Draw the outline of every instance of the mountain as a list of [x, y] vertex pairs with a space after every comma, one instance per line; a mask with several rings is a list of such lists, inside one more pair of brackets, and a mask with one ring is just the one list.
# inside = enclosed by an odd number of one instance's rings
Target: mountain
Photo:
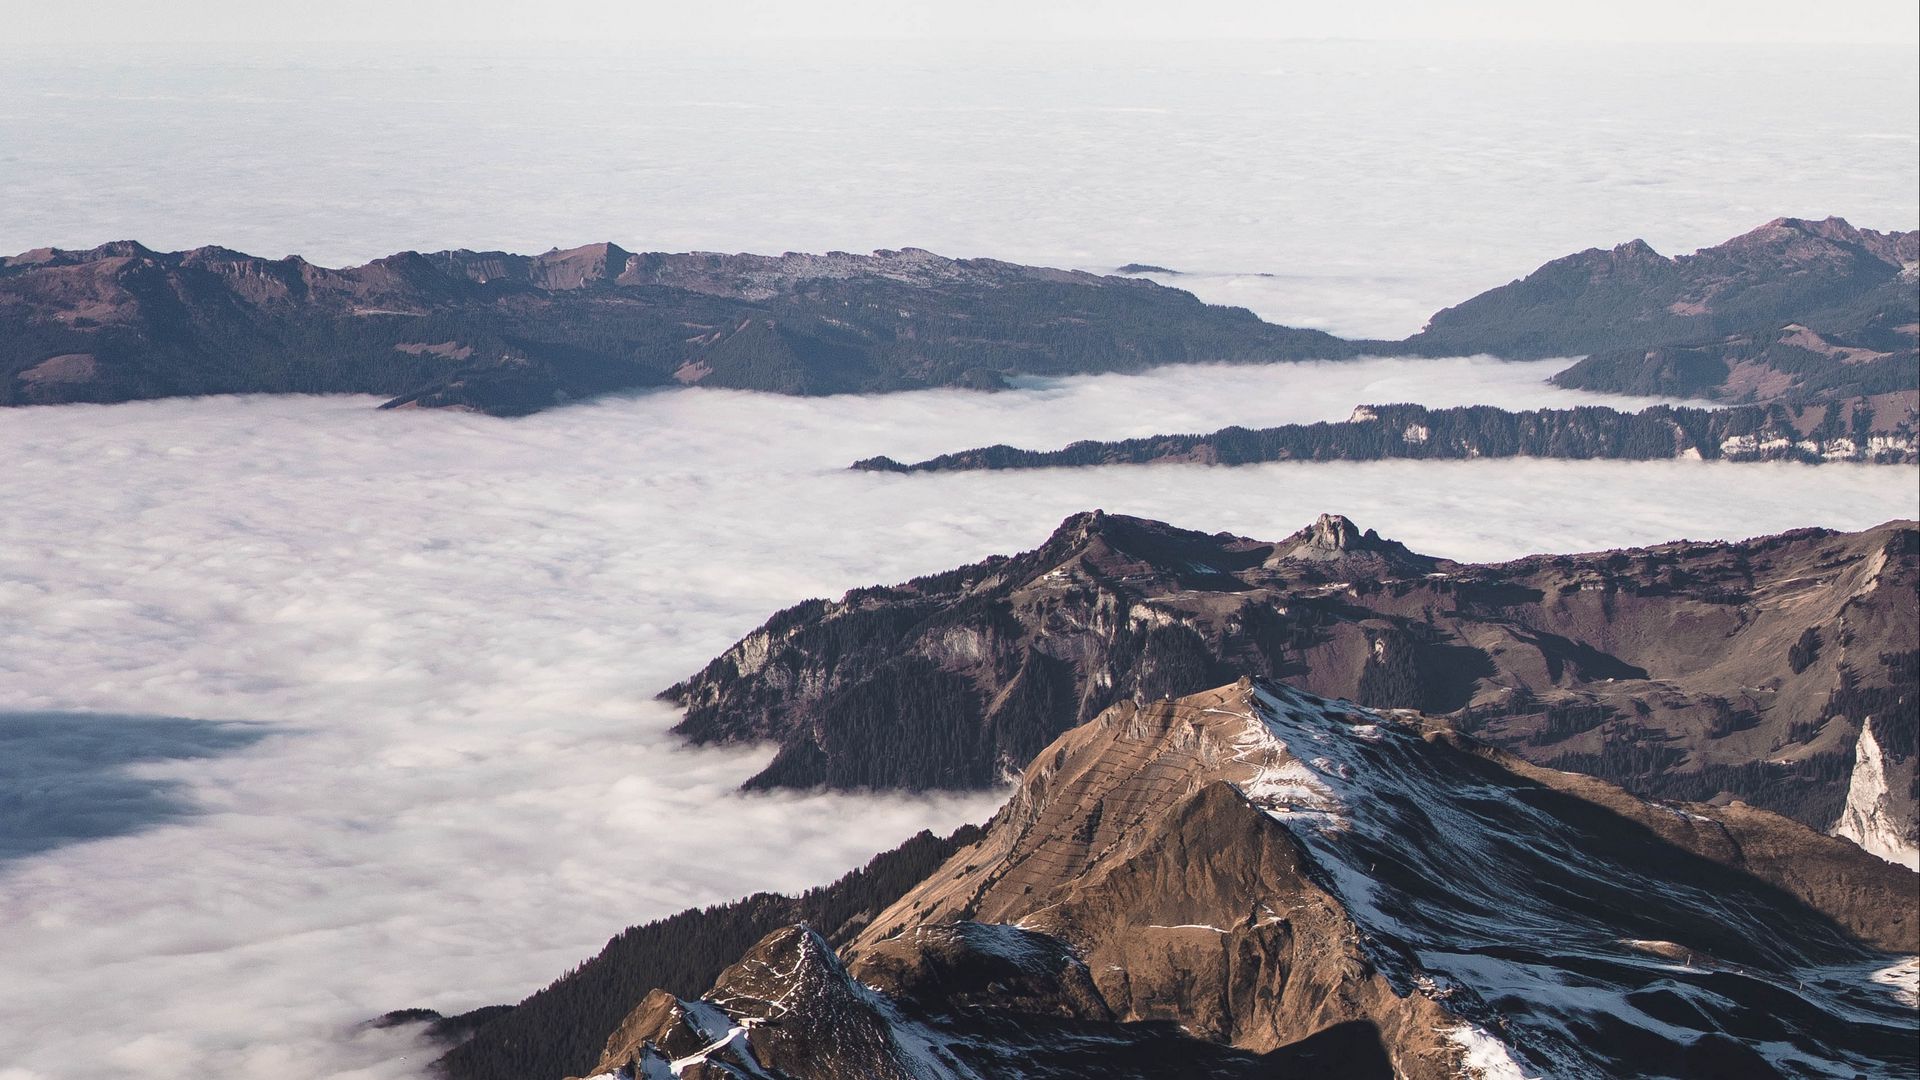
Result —
[[354, 392], [388, 395], [390, 407], [451, 405], [505, 416], [532, 412], [569, 399], [625, 388], [685, 384], [803, 394], [888, 391], [940, 386], [1000, 387], [1011, 374], [1051, 375], [1136, 370], [1167, 363], [1351, 357], [1358, 347], [1320, 332], [1273, 326], [1242, 309], [1211, 306], [1150, 281], [938, 256], [918, 250], [779, 256], [631, 253], [609, 243], [533, 256], [471, 251], [405, 252], [350, 269], [325, 269], [296, 257], [265, 259], [217, 247], [162, 254], [124, 241], [85, 251], [42, 249], [0, 260], [0, 405], [123, 400], [214, 393]]
[[1877, 233], [1832, 217], [1819, 222], [1783, 217], [1724, 243], [1676, 259], [1663, 256], [1639, 239], [1605, 251], [1596, 247], [1549, 263], [1528, 276], [1436, 313], [1422, 332], [1405, 342], [1411, 350], [1430, 355], [1484, 352], [1508, 358], [1586, 357], [1553, 379], [1561, 386], [1624, 393], [1715, 398], [1732, 402], [1829, 401], [1920, 387], [1920, 277], [1920, 232]]
[[1041, 750], [988, 828], [836, 949], [807, 926], [782, 927], [750, 947], [698, 997], [659, 990], [642, 999], [609, 1037], [593, 1076], [730, 1080], [1243, 1077], [1457, 1078], [1790, 1077], [1910, 1074], [1920, 1063], [1912, 1036], [1916, 874], [1748, 805], [1650, 804], [1594, 779], [1542, 769], [1410, 713], [1380, 712], [1247, 680], [1176, 700], [1118, 703]]
[[951, 259], [913, 248], [858, 254], [631, 253], [609, 242], [534, 256], [478, 251], [404, 252], [345, 270], [209, 247], [163, 254], [126, 240], [83, 251], [42, 248], [0, 260], [0, 405], [114, 401], [214, 393], [369, 393], [391, 396], [390, 407], [456, 407], [513, 416], [614, 389], [689, 384], [796, 394], [866, 393], [946, 386], [998, 389], [1012, 376], [1128, 371], [1193, 361], [1249, 362], [1391, 353], [1587, 357], [1555, 378], [1567, 387], [1757, 402], [1826, 402], [1919, 389], [1915, 263], [1920, 234], [1861, 231], [1834, 217], [1818, 223], [1784, 218], [1719, 246], [1670, 260], [1640, 242], [1570, 256], [1435, 315], [1425, 330], [1404, 342], [1361, 342], [1265, 323], [1244, 309], [1205, 305], [1189, 293], [1137, 277], [1070, 272], [983, 259]]
[[1038, 548], [892, 586], [856, 589], [838, 601], [811, 600], [782, 612], [663, 696], [686, 709], [676, 731], [695, 743], [777, 742], [778, 755], [748, 786], [865, 789], [984, 788], [1001, 782], [1057, 736], [1118, 703], [1181, 696], [1248, 674], [1372, 706], [1420, 709], [1538, 764], [1595, 774], [1646, 797], [1700, 801], [1734, 798], [1880, 846], [1890, 857], [1915, 865], [1920, 696], [1920, 527], [1900, 521], [1855, 534], [1809, 529], [1734, 543], [1688, 543], [1474, 565], [1424, 557], [1334, 514], [1277, 543], [1186, 529], [1097, 511], [1071, 516]]
[[596, 955], [515, 1005], [487, 1007], [446, 1019], [429, 1010], [405, 1009], [375, 1021], [385, 1026], [406, 1023], [422, 1024], [429, 1040], [451, 1045], [434, 1070], [450, 1080], [552, 1080], [591, 1069], [622, 1019], [655, 989], [686, 996], [697, 995], [761, 937], [801, 920], [828, 939], [844, 942], [957, 851], [978, 839], [981, 830], [970, 825], [943, 839], [923, 832], [832, 883], [792, 896], [760, 893], [728, 903], [688, 910], [622, 931]]
[[1122, 464], [1189, 463], [1232, 465], [1277, 461], [1380, 460], [1390, 459], [1461, 460], [1522, 456], [1559, 459], [1793, 461], [1814, 464], [1833, 460], [1908, 465], [1920, 460], [1920, 394], [1908, 392], [1809, 407], [1780, 405], [1701, 409], [1658, 405], [1635, 414], [1598, 406], [1516, 412], [1484, 405], [1433, 410], [1416, 404], [1362, 405], [1343, 423], [1295, 424], [1256, 430], [1233, 426], [1205, 435], [1161, 435], [1108, 442], [1084, 440], [1055, 451], [1024, 450], [1004, 444], [946, 454], [906, 465], [884, 456], [854, 462], [855, 470], [898, 472], [1077, 467]]

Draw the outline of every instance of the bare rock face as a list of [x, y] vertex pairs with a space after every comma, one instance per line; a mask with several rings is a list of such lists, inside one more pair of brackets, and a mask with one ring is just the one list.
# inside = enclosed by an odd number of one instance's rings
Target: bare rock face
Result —
[[1920, 870], [1920, 821], [1916, 821], [1916, 808], [1913, 799], [1901, 799], [1896, 793], [1903, 787], [1910, 792], [1915, 786], [1915, 759], [1910, 754], [1904, 761], [1891, 758], [1874, 731], [1879, 727], [1882, 736], [1895, 729], [1893, 724], [1876, 723], [1877, 718], [1868, 717], [1861, 728], [1855, 751], [1855, 765], [1849, 780], [1845, 807], [1832, 833], [1853, 841], [1868, 852], [1909, 869]]
[[1848, 844], [1751, 807], [1647, 803], [1595, 779], [1541, 769], [1411, 713], [1372, 710], [1245, 681], [1174, 701], [1116, 705], [1039, 753], [986, 833], [882, 912], [835, 956], [803, 927], [770, 935], [698, 1002], [649, 999], [610, 1042], [601, 1069], [624, 1076], [759, 1077], [903, 1076], [937, 1078], [1113, 1076], [1442, 1078], [1896, 1075], [1917, 1065], [1900, 958], [1920, 944], [1920, 917], [1909, 904], [1920, 878]]
[[1357, 527], [1343, 515], [1323, 514], [1318, 517], [1313, 525], [1308, 527], [1300, 538], [1300, 546], [1303, 550], [1334, 554], [1359, 546], [1361, 535]]
[[1650, 797], [1698, 801], [1740, 799], [1829, 831], [1842, 816], [1863, 725], [1877, 724], [1888, 821], [1912, 821], [1912, 769], [1920, 748], [1911, 717], [1920, 707], [1920, 627], [1912, 598], [1920, 586], [1920, 530], [1901, 522], [1854, 534], [1807, 530], [1735, 543], [1688, 543], [1471, 566], [1424, 557], [1334, 514], [1277, 543], [1183, 530], [1159, 523], [1094, 512], [1070, 517], [1038, 549], [893, 586], [856, 590], [837, 602], [811, 601], [784, 612], [665, 695], [688, 709], [678, 730], [696, 741], [779, 740], [783, 749], [753, 786], [908, 788], [991, 786], [1056, 736], [1119, 702], [1185, 695], [1245, 674], [1278, 679], [1311, 692], [1376, 706], [1417, 708], [1539, 764], [1591, 773]]
[[1406, 577], [1434, 572], [1440, 567], [1440, 560], [1416, 554], [1398, 542], [1384, 539], [1373, 529], [1362, 530], [1342, 514], [1321, 514], [1313, 524], [1280, 542], [1266, 561], [1269, 567], [1289, 561], [1318, 564], [1324, 569], [1352, 576], [1372, 578]]

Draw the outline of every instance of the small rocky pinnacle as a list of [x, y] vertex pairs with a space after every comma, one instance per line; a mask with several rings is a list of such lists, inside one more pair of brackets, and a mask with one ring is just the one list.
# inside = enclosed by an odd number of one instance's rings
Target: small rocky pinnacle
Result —
[[1362, 535], [1356, 526], [1345, 516], [1337, 514], [1321, 514], [1310, 528], [1306, 543], [1312, 548], [1334, 551], [1345, 551], [1360, 546]]

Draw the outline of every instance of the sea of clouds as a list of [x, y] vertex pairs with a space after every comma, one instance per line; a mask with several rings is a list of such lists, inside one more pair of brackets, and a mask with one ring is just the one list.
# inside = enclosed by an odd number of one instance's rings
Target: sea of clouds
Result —
[[[983, 818], [997, 799], [736, 795], [768, 750], [687, 750], [665, 734], [675, 715], [651, 698], [787, 603], [1034, 546], [1066, 515], [1092, 506], [1275, 539], [1332, 510], [1435, 555], [1479, 559], [1821, 525], [1850, 529], [1920, 512], [1911, 470], [1847, 466], [1505, 462], [1166, 467], [904, 477], [846, 472], [853, 459], [1333, 418], [1364, 402], [1530, 405], [1606, 400], [1543, 386], [1552, 364], [1378, 360], [1073, 379], [995, 395], [953, 392], [806, 400], [691, 389], [612, 398], [510, 422], [454, 413], [379, 412], [364, 398], [215, 399], [0, 412], [0, 888], [0, 1077], [407, 1077], [425, 1058], [406, 1032], [362, 1032], [360, 1020], [402, 1005], [455, 1010], [523, 997], [633, 922], [758, 889], [794, 889], [829, 879], [915, 830]], [[1190, 272], [1172, 282], [1281, 320], [1353, 334], [1404, 335], [1434, 310], [1572, 250], [1644, 236], [1667, 252], [1713, 243], [1779, 214], [1843, 214], [1874, 228], [1916, 225], [1916, 57], [1901, 49], [1359, 45], [1346, 43], [974, 47], [759, 45], [722, 55], [659, 49], [206, 51], [0, 51], [0, 252], [133, 238], [162, 249], [213, 243], [340, 264], [408, 248], [544, 249], [611, 238], [635, 249], [808, 250], [904, 247], [1102, 269], [1137, 260]]]
[[403, 1005], [455, 1010], [521, 998], [636, 921], [759, 889], [793, 889], [826, 880], [924, 825], [944, 829], [991, 812], [994, 795], [923, 799], [735, 794], [766, 751], [689, 751], [666, 734], [675, 714], [652, 699], [782, 606], [1034, 546], [1067, 514], [1093, 507], [1275, 539], [1332, 510], [1438, 556], [1485, 559], [1693, 537], [1739, 537], [1805, 525], [1856, 528], [1920, 512], [1911, 469], [1858, 466], [1484, 462], [1162, 467], [900, 477], [849, 472], [846, 463], [877, 452], [909, 458], [994, 441], [1046, 446], [1086, 437], [1336, 418], [1363, 400], [1540, 405], [1592, 399], [1540, 383], [1555, 364], [1389, 360], [1181, 370], [1047, 382], [1025, 391], [799, 399], [695, 388], [611, 398], [509, 422], [465, 413], [380, 412], [368, 398], [223, 398], [9, 411], [0, 428], [0, 598], [0, 678], [1, 824], [16, 835], [0, 860], [0, 1058], [8, 1080], [114, 1073], [152, 1077], [408, 1076], [426, 1059], [407, 1033], [356, 1031], [363, 1019]]

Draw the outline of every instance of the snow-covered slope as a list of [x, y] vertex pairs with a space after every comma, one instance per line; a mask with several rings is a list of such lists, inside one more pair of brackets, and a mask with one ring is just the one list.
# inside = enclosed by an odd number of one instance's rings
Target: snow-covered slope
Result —
[[[1318, 871], [1360, 928], [1369, 956], [1399, 987], [1433, 996], [1464, 1020], [1453, 1036], [1487, 1075], [1619, 1076], [1622, 1049], [1635, 1043], [1690, 1046], [1704, 1038], [1732, 1038], [1783, 1076], [1850, 1076], [1912, 1058], [1913, 1010], [1871, 979], [1889, 960], [1858, 948], [1841, 925], [1692, 855], [1725, 840], [1725, 824], [1703, 808], [1665, 807], [1682, 844], [1507, 769], [1462, 770], [1468, 755], [1435, 752], [1434, 738], [1414, 721], [1350, 712], [1284, 688], [1253, 691], [1239, 753], [1258, 768], [1242, 791], [1291, 830], [1312, 852]], [[1493, 1044], [1512, 1048], [1512, 1061], [1501, 1060]]]
[[1244, 683], [1174, 701], [1116, 706], [1044, 750], [980, 842], [963, 849], [837, 950], [803, 927], [769, 936], [696, 1003], [655, 992], [609, 1041], [602, 1073], [696, 1079], [860, 1077], [954, 1078], [1100, 1076], [1474, 1078], [1740, 1075], [1758, 1078], [1897, 1075], [1914, 1070], [1914, 874], [1788, 820], [1743, 806], [1650, 805], [1594, 779], [1539, 769], [1411, 714], [1371, 711], [1278, 686]]

